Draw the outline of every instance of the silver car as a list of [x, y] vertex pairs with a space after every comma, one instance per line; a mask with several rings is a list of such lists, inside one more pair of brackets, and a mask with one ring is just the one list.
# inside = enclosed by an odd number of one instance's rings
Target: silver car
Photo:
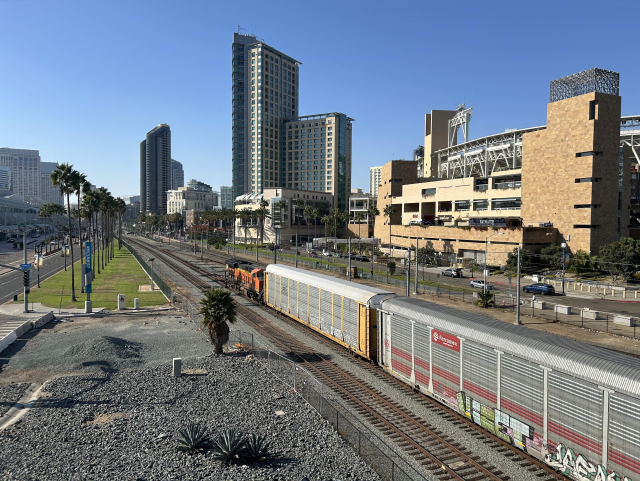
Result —
[[[485, 285], [483, 280], [472, 280], [470, 283], [470, 287], [481, 289], [485, 289], [484, 288]], [[488, 283], [487, 282], [486, 289], [487, 290], [493, 290], [494, 286]]]

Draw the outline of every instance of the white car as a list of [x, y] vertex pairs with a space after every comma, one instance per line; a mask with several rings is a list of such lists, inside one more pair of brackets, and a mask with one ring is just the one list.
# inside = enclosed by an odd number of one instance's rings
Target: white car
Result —
[[[471, 287], [480, 289], [484, 289], [484, 285], [485, 285], [483, 280], [473, 280], [469, 283]], [[493, 290], [494, 286], [488, 283], [487, 282], [486, 289], [487, 290]]]

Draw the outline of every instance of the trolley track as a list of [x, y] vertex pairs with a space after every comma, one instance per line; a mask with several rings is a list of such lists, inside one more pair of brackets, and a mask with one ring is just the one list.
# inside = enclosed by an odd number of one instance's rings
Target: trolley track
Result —
[[[439, 430], [371, 386], [311, 350], [295, 338], [274, 326], [244, 306], [237, 305], [240, 316], [262, 334], [273, 341], [291, 357], [301, 361], [318, 377], [340, 394], [349, 406], [391, 439], [438, 479], [451, 479], [471, 481], [490, 480], [509, 480], [508, 476], [454, 441]], [[422, 405], [471, 435], [485, 437], [488, 445], [492, 448], [517, 462], [519, 467], [533, 472], [541, 479], [567, 479], [536, 459], [526, 455], [512, 446], [486, 434], [473, 423], [452, 410], [421, 394]], [[215, 282], [224, 283], [224, 277], [186, 260], [167, 250], [138, 240], [131, 242], [141, 248], [153, 251], [170, 267], [195, 286], [202, 290], [209, 289], [211, 285], [193, 272], [197, 273]], [[362, 359], [355, 358], [379, 379], [411, 391], [410, 387], [390, 375], [372, 367]], [[307, 329], [324, 342], [334, 347], [334, 343]], [[189, 265], [190, 271], [177, 263]]]

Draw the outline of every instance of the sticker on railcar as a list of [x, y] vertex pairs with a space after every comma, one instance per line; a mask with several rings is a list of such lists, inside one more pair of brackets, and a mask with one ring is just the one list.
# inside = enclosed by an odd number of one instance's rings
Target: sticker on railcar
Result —
[[460, 341], [458, 337], [441, 332], [434, 329], [432, 332], [432, 338], [433, 342], [442, 346], [453, 350], [460, 353]]

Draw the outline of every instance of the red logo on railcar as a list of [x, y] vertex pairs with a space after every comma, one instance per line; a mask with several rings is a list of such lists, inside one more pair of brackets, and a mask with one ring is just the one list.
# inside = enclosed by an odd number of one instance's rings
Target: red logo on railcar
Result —
[[453, 350], [460, 353], [460, 341], [458, 337], [441, 332], [434, 329], [432, 332], [432, 339], [434, 343], [435, 343]]

